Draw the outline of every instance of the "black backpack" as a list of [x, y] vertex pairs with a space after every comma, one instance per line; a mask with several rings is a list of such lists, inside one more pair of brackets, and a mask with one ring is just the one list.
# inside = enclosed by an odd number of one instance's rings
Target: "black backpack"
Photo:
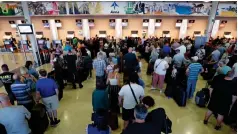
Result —
[[203, 88], [203, 89], [197, 92], [196, 94], [195, 101], [196, 105], [198, 105], [200, 107], [206, 107], [207, 102], [208, 104], [209, 98], [210, 100], [209, 89], [207, 88]]

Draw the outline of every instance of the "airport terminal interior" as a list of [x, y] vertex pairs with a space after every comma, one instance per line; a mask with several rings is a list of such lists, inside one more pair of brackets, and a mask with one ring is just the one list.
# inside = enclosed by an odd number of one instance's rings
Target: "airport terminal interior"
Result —
[[[48, 73], [54, 70], [54, 62], [57, 62], [57, 55], [67, 55], [72, 52], [77, 51], [82, 53], [82, 47], [93, 60], [92, 78], [87, 77], [82, 83], [84, 87], [80, 88], [77, 83], [75, 90], [69, 79], [63, 90], [63, 98], [59, 101], [58, 112], [58, 118], [61, 122], [52, 128], [49, 124], [44, 134], [89, 134], [89, 130], [88, 125], [94, 123], [91, 119], [93, 111], [92, 95], [96, 87], [98, 78], [97, 73], [97, 68], [94, 68], [94, 61], [98, 60], [97, 52], [105, 51], [109, 60], [111, 56], [107, 50], [113, 46], [112, 57], [117, 57], [117, 66], [120, 66], [119, 72], [121, 86], [125, 85], [124, 79], [123, 66], [124, 62], [122, 59], [130, 45], [140, 64], [139, 78], [144, 81], [144, 96], [151, 96], [155, 102], [155, 106], [147, 111], [160, 107], [164, 109], [167, 116], [172, 122], [172, 134], [236, 134], [236, 122], [231, 125], [223, 122], [219, 130], [213, 129], [218, 124], [214, 113], [210, 118], [207, 125], [204, 124], [204, 118], [209, 108], [208, 106], [202, 107], [197, 106], [196, 93], [207, 86], [208, 81], [199, 73], [193, 98], [187, 100], [183, 106], [179, 106], [174, 99], [176, 95], [168, 96], [159, 90], [152, 90], [153, 76], [153, 72], [148, 74], [148, 69], [151, 65], [150, 52], [157, 49], [165, 50], [161, 47], [168, 42], [171, 47], [171, 53], [174, 44], [185, 45], [187, 49], [187, 52], [185, 48], [184, 57], [191, 54], [191, 48], [186, 45], [189, 44], [197, 51], [200, 47], [208, 44], [221, 46], [228, 43], [235, 51], [230, 52], [229, 45], [223, 54], [229, 53], [231, 57], [236, 57], [237, 29], [237, 3], [233, 1], [155, 1], [97, 1], [93, 2], [81, 1], [56, 1], [52, 2], [38, 1], [17, 1], [8, 2], [0, 2], [0, 65], [7, 64], [10, 72], [21, 74], [20, 68], [25, 66], [26, 61], [32, 61], [33, 65], [37, 72], [44, 68]], [[121, 134], [123, 131], [123, 113], [117, 114], [118, 120], [118, 127], [110, 132], [112, 134]], [[0, 77], [0, 93], [7, 93]], [[167, 90], [167, 86], [172, 83], [165, 82], [162, 87]], [[0, 114], [3, 108], [0, 94]], [[86, 74], [82, 71], [78, 76], [79, 77]], [[106, 64], [110, 66], [112, 63], [107, 60]], [[214, 43], [217, 40], [221, 40], [224, 42]], [[0, 115], [0, 122], [5, 118]], [[129, 128], [131, 124], [129, 124], [124, 132]], [[152, 65], [153, 70], [158, 68]], [[10, 132], [6, 126], [6, 132]], [[115, 48], [119, 48], [117, 53]], [[45, 103], [40, 99], [40, 103]], [[191, 61], [195, 58], [190, 57]], [[17, 99], [14, 104], [17, 105]], [[105, 134], [103, 133], [94, 133], [97, 134]], [[4, 73], [1, 69], [0, 73]], [[173, 50], [177, 53], [176, 49]]]

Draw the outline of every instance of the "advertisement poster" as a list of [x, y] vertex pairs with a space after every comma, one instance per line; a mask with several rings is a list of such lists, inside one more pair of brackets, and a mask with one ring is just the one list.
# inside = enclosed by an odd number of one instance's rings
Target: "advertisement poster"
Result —
[[23, 15], [23, 11], [22, 8], [21, 3], [0, 3], [0, 16], [19, 16]]
[[[103, 2], [99, 1], [93, 2], [86, 2], [82, 1], [78, 2], [65, 2], [28, 2], [29, 11], [31, 15], [54, 15], [67, 14], [67, 10], [71, 14], [88, 14], [92, 15], [103, 14], [101, 15], [118, 14], [122, 15], [125, 14], [138, 14], [161, 15], [174, 15], [203, 16], [208, 16], [211, 10], [211, 3], [199, 2], [162, 2], [158, 1], [154, 2], [140, 1], [111, 1]], [[23, 15], [22, 11], [21, 2], [5, 3], [3, 1], [0, 5], [0, 16], [8, 16], [10, 15], [15, 16]], [[237, 5], [232, 3], [221, 3], [218, 5], [217, 16], [222, 16], [237, 17]]]

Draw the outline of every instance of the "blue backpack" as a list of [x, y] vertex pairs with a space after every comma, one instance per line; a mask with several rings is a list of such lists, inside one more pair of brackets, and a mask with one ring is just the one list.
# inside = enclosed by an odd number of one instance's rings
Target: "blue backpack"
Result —
[[103, 131], [98, 130], [98, 128], [97, 127], [92, 125], [93, 124], [89, 124], [87, 130], [87, 134], [110, 134], [110, 131], [109, 126], [107, 130]]

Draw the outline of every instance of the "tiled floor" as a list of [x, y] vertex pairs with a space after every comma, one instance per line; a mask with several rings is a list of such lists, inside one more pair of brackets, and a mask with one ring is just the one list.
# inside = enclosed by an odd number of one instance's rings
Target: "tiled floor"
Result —
[[[194, 100], [188, 101], [187, 106], [185, 107], [178, 107], [176, 103], [175, 103], [173, 99], [169, 99], [159, 93], [159, 91], [150, 91], [151, 78], [145, 74], [147, 64], [143, 63], [145, 68], [143, 68], [142, 77], [146, 84], [145, 90], [147, 95], [152, 95], [156, 102], [156, 107], [162, 107], [165, 109], [168, 116], [173, 122], [172, 131], [173, 129], [173, 134], [232, 134], [231, 129], [227, 126], [223, 125], [222, 129], [219, 131], [214, 130], [214, 128], [216, 121], [214, 117], [212, 117], [207, 125], [203, 125], [203, 121], [205, 112], [206, 112], [206, 108], [199, 108], [194, 104]], [[62, 122], [55, 128], [51, 128], [50, 126], [46, 133], [47, 134], [85, 134], [85, 129], [87, 124], [91, 122], [90, 120], [92, 109], [91, 97], [93, 89], [95, 88], [95, 79], [91, 79], [84, 82], [84, 89], [72, 89], [70, 84], [64, 91], [64, 98], [60, 101], [59, 115], [58, 115]], [[198, 90], [205, 86], [205, 82], [200, 78], [197, 85], [197, 90]], [[5, 63], [9, 64], [11, 69], [17, 67], [9, 60], [5, 61], [0, 61], [0, 64]], [[18, 66], [23, 65], [24, 61], [24, 57], [17, 57]], [[45, 65], [40, 68], [46, 68], [47, 70], [51, 70], [51, 65]], [[117, 129], [119, 130], [113, 132], [112, 134], [120, 134], [121, 129]], [[122, 124], [121, 118], [119, 122], [121, 128]], [[5, 91], [2, 88], [0, 91], [1, 92]]]

